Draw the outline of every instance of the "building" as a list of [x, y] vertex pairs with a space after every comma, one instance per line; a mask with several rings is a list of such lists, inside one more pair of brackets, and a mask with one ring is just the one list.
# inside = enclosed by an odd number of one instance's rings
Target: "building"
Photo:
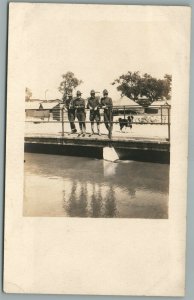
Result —
[[53, 108], [57, 105], [58, 105], [60, 100], [59, 99], [53, 100], [48, 100], [48, 101], [37, 99], [31, 99], [31, 101], [26, 101], [25, 104], [25, 108], [26, 118], [38, 118], [42, 119], [47, 118], [49, 119], [51, 115]]

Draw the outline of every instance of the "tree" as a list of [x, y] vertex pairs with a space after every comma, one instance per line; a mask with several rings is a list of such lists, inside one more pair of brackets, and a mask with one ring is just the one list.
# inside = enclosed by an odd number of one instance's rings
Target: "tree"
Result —
[[83, 81], [76, 78], [73, 72], [68, 72], [62, 75], [62, 79], [63, 79], [58, 89], [64, 96], [65, 97], [66, 97], [68, 93], [72, 92], [76, 87], [82, 83], [83, 83]]
[[165, 73], [164, 79], [164, 83], [163, 96], [167, 99], [165, 100], [170, 100], [171, 98], [171, 91], [172, 79], [172, 75], [166, 74]]
[[25, 101], [30, 101], [31, 97], [32, 97], [32, 93], [30, 89], [27, 87], [26, 86], [25, 93]]
[[166, 74], [163, 79], [158, 79], [146, 73], [142, 77], [139, 72], [130, 72], [130, 71], [126, 74], [122, 75], [112, 83], [112, 85], [117, 84], [117, 90], [121, 92], [121, 96], [125, 96], [143, 106], [149, 106], [153, 102], [162, 99], [170, 100], [170, 97], [172, 77], [173, 76]]
[[141, 90], [142, 86], [141, 79], [142, 81], [140, 74], [139, 76], [139, 72], [135, 72], [133, 73], [129, 71], [128, 73], [124, 75], [124, 74], [122, 75], [111, 84], [113, 85], [118, 83], [117, 90], [121, 92], [121, 96], [125, 96], [124, 95], [131, 99], [135, 101], [141, 96]]

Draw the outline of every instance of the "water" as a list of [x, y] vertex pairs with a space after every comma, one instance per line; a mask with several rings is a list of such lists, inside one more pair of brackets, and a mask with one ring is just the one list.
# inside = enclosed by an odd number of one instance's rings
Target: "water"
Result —
[[168, 199], [169, 177], [169, 165], [153, 163], [149, 163], [130, 161], [120, 161], [115, 163], [89, 158], [26, 153], [25, 158], [24, 206], [24, 216], [41, 216], [86, 217], [93, 217], [97, 218], [101, 217], [132, 218], [168, 218]]

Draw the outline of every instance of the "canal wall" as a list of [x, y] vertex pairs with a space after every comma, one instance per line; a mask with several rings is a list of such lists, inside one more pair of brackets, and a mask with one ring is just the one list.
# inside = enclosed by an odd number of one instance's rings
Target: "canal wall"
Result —
[[107, 138], [72, 138], [68, 137], [64, 138], [56, 137], [25, 137], [25, 152], [40, 153], [73, 156], [90, 157], [94, 158], [103, 159], [103, 147], [113, 147], [118, 155], [119, 159], [124, 160], [132, 160], [149, 162], [166, 163], [168, 164], [170, 161], [170, 144], [168, 141], [162, 140], [128, 139], [129, 140], [114, 139], [110, 140]]

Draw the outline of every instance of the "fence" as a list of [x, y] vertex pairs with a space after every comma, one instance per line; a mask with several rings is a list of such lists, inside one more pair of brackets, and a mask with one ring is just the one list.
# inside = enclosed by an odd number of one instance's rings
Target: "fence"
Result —
[[[119, 118], [127, 120], [128, 116], [133, 116], [133, 119], [131, 123], [132, 126], [142, 125], [144, 128], [149, 125], [149, 131], [154, 127], [150, 127], [152, 125], [160, 126], [160, 129], [163, 125], [167, 130], [165, 138], [170, 141], [170, 124], [171, 106], [167, 104], [166, 105], [154, 106], [149, 107], [145, 108], [138, 106], [126, 106], [114, 106], [109, 110], [109, 114], [110, 118], [108, 122], [110, 126], [109, 132], [106, 131], [104, 126], [105, 133], [107, 133], [110, 140], [112, 139], [116, 131], [113, 131], [114, 123], [119, 131], [120, 123]], [[36, 125], [41, 124], [41, 128], [45, 129], [40, 132], [45, 134], [49, 133], [49, 125], [53, 124], [57, 125], [58, 135], [59, 133], [63, 139], [66, 133], [69, 133], [70, 129], [68, 117], [68, 113], [63, 104], [61, 104], [56, 107], [50, 110], [41, 109], [33, 110], [35, 109], [26, 110], [26, 124], [29, 123]], [[87, 124], [91, 124], [89, 117], [90, 112], [89, 109], [85, 109], [86, 115], [86, 119], [84, 123], [88, 126]], [[99, 124], [104, 124], [104, 110], [100, 108], [100, 113], [101, 119]], [[75, 118], [74, 124], [79, 124], [79, 121]], [[139, 127], [139, 132], [141, 131], [143, 135], [142, 127]], [[129, 123], [126, 124], [129, 126]], [[39, 128], [35, 128], [35, 130]], [[145, 135], [146, 138], [146, 132]]]

